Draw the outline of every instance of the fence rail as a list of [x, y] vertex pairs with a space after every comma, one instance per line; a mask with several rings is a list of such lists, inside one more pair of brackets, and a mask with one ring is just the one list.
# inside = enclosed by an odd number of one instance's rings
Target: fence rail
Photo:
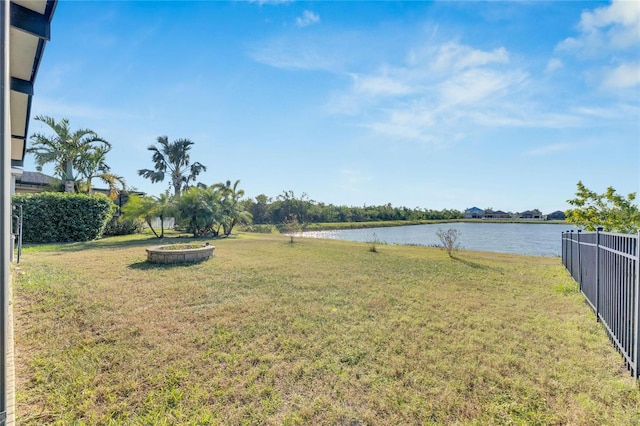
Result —
[[562, 233], [562, 260], [564, 265], [578, 284], [587, 301], [596, 313], [596, 319], [603, 324], [611, 340], [622, 355], [631, 373], [636, 380], [640, 377], [640, 285], [639, 281], [640, 273], [639, 249], [640, 241], [640, 233], [633, 235], [602, 232], [601, 227], [596, 233], [587, 233], [570, 231]]

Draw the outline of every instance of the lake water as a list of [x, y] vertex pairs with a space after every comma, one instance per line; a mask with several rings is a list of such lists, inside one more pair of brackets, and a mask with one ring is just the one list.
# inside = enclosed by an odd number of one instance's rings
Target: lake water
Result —
[[491, 223], [457, 222], [433, 224], [375, 228], [303, 232], [303, 237], [323, 238], [362, 242], [369, 242], [375, 239], [383, 243], [406, 245], [422, 245], [429, 246], [441, 244], [436, 234], [439, 229], [446, 230], [450, 228], [457, 229], [460, 233], [458, 240], [461, 249], [543, 256], [561, 256], [561, 233], [574, 228], [569, 224], [519, 223]]

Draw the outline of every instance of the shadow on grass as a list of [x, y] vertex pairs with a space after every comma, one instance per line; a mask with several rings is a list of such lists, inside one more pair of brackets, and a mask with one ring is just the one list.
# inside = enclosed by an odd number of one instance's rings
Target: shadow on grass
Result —
[[475, 262], [464, 259], [461, 258], [455, 255], [452, 255], [451, 258], [452, 259], [474, 269], [485, 270], [494, 270], [495, 268]]
[[44, 244], [30, 243], [25, 243], [22, 249], [27, 253], [50, 252], [75, 252], [90, 249], [95, 249], [99, 250], [106, 249], [145, 247], [157, 245], [190, 242], [203, 240], [204, 241], [212, 240], [209, 238], [196, 239], [187, 235], [181, 235], [161, 238], [153, 236], [144, 236], [140, 238], [124, 240], [120, 236], [108, 237], [90, 241], [80, 242], [42, 243]]
[[206, 262], [206, 261], [210, 259], [203, 259], [199, 261], [184, 262], [174, 263], [154, 263], [146, 261], [132, 263], [128, 267], [132, 269], [139, 270], [160, 270], [164, 269], [166, 270], [173, 269], [186, 268]]

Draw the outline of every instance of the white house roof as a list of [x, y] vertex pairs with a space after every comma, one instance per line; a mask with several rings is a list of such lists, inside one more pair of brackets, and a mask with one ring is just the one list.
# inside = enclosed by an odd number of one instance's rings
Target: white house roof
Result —
[[24, 159], [33, 91], [33, 87], [44, 49], [45, 44], [50, 38], [50, 25], [57, 2], [57, 0], [11, 0], [10, 7], [10, 27], [9, 31], [10, 53], [9, 69], [10, 73], [11, 148], [11, 166], [22, 166]]

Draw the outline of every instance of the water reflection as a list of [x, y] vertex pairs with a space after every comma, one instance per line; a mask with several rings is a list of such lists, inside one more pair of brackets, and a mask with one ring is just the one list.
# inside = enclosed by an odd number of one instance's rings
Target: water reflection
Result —
[[509, 253], [542, 256], [560, 256], [561, 244], [561, 233], [574, 228], [570, 225], [565, 224], [521, 223], [478, 223], [462, 222], [458, 223], [447, 223], [376, 228], [323, 231], [311, 231], [303, 233], [304, 237], [337, 239], [349, 241], [366, 242], [373, 241], [375, 237], [381, 242], [390, 244], [431, 246], [441, 244], [436, 235], [438, 229], [457, 229], [460, 233], [459, 241], [461, 248], [471, 250]]

